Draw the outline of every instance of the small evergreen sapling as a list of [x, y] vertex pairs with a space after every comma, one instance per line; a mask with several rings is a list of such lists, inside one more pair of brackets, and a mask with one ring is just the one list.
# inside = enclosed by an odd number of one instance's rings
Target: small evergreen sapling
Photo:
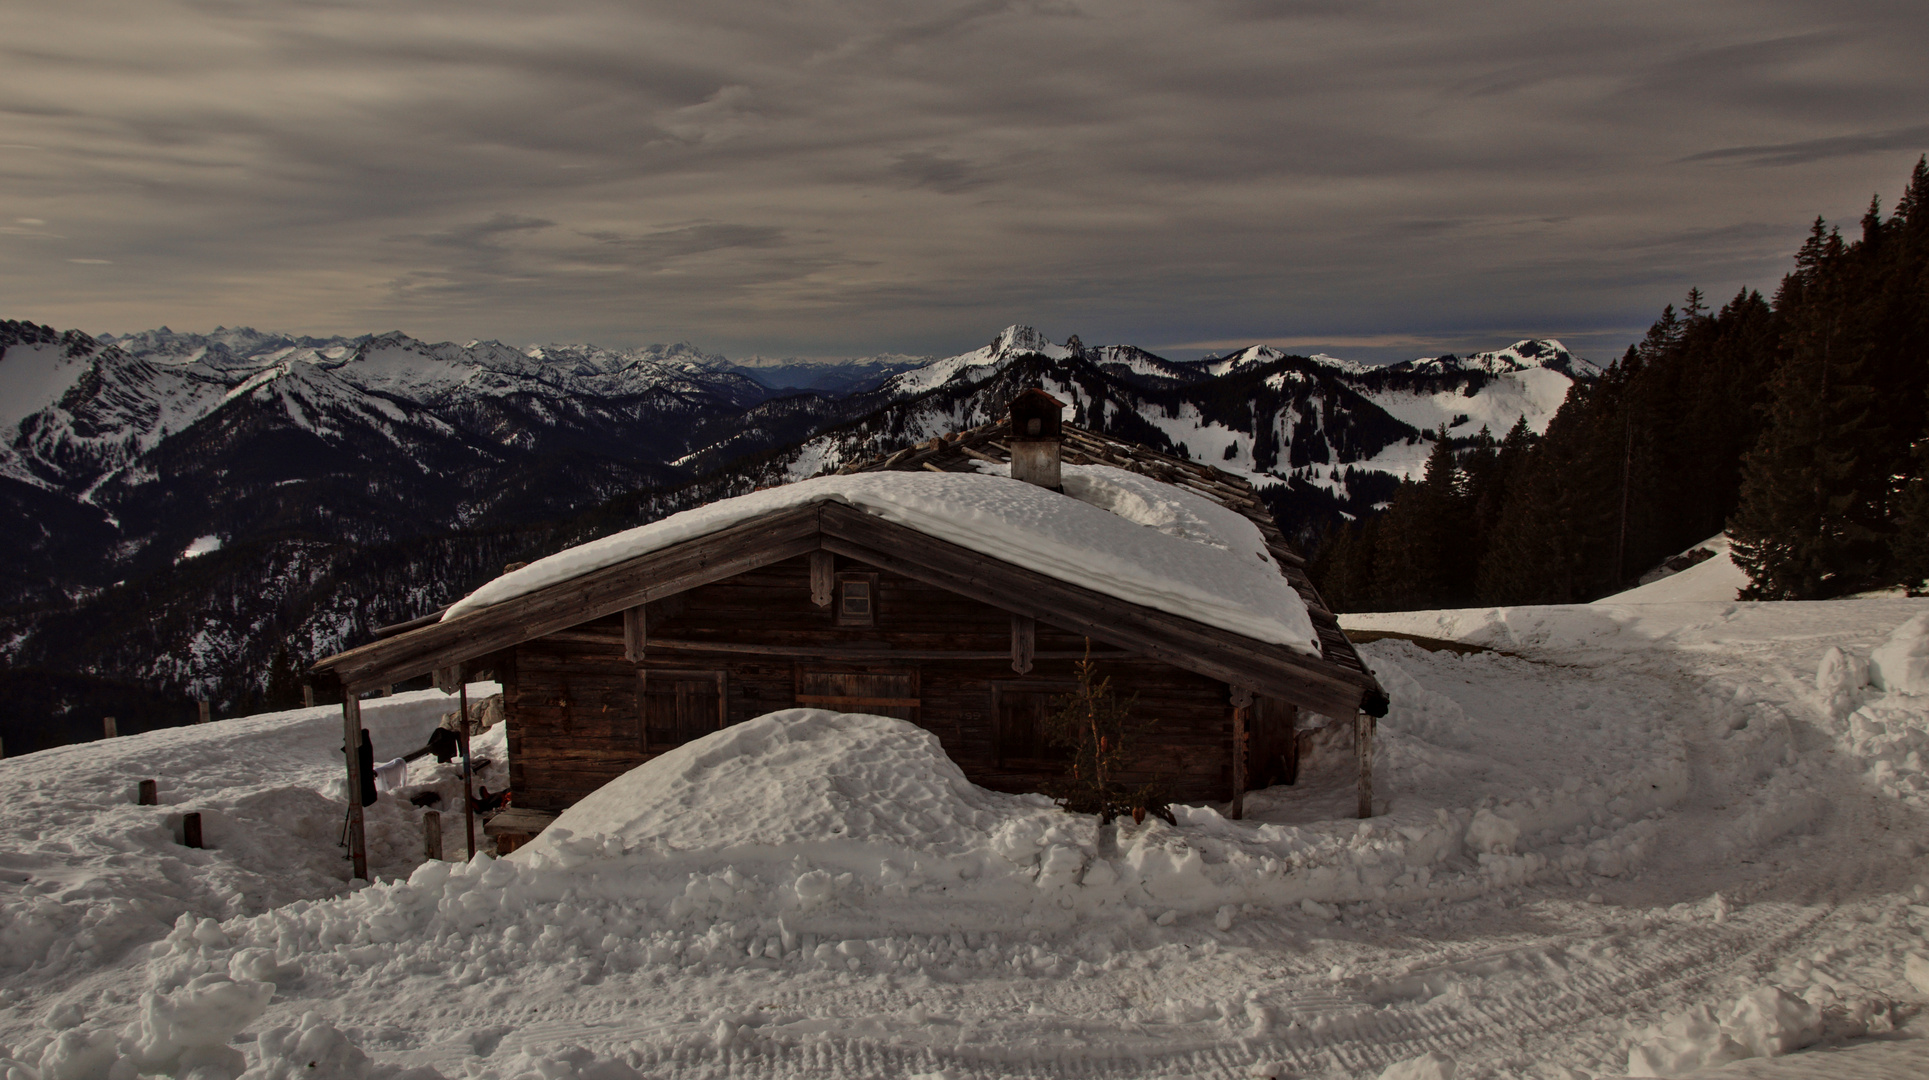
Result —
[[1131, 738], [1156, 722], [1136, 723], [1132, 716], [1137, 696], [1121, 699], [1107, 677], [1100, 676], [1091, 657], [1091, 642], [1087, 638], [1085, 656], [1075, 666], [1078, 688], [1053, 700], [1056, 709], [1044, 719], [1047, 742], [1070, 751], [1065, 773], [1051, 793], [1070, 812], [1096, 814], [1103, 824], [1123, 815], [1142, 821], [1147, 812], [1174, 822], [1156, 782], [1128, 788], [1118, 779], [1131, 757]]

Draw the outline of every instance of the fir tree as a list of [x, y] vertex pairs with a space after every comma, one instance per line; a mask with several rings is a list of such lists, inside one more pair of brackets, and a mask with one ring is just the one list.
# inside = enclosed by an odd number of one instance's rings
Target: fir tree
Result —
[[1145, 726], [1133, 718], [1136, 697], [1120, 699], [1107, 677], [1100, 676], [1090, 654], [1091, 646], [1087, 638], [1085, 655], [1075, 666], [1078, 687], [1069, 694], [1054, 699], [1055, 711], [1044, 720], [1047, 742], [1070, 751], [1065, 775], [1053, 792], [1062, 806], [1074, 812], [1099, 815], [1102, 823], [1126, 814], [1140, 818], [1149, 811], [1170, 821], [1173, 817], [1153, 784], [1128, 789], [1119, 779], [1131, 758], [1130, 741]]
[[[1897, 580], [1914, 596], [1929, 594], [1929, 421], [1925, 421], [1923, 433], [1914, 443], [1912, 457], [1912, 475], [1902, 480], [1897, 501], [1897, 525], [1894, 559]], [[1925, 403], [1925, 416], [1929, 416], [1929, 403]]]
[[1761, 439], [1746, 459], [1742, 505], [1731, 522], [1737, 561], [1750, 575], [1750, 597], [1814, 599], [1892, 584], [1902, 576], [1912, 543], [1899, 532], [1913, 477], [1921, 472], [1911, 448], [1922, 432], [1922, 399], [1929, 386], [1929, 248], [1917, 221], [1928, 179], [1920, 162], [1894, 218], [1885, 223], [1875, 206], [1862, 218], [1862, 238], [1848, 246], [1818, 219], [1776, 298], [1783, 348]]
[[263, 706], [270, 710], [283, 710], [299, 707], [302, 703], [302, 696], [300, 676], [286, 646], [278, 646], [273, 655], [263, 691]]
[[1380, 523], [1375, 559], [1374, 604], [1381, 611], [1449, 606], [1456, 602], [1471, 578], [1466, 539], [1468, 520], [1465, 486], [1445, 424], [1436, 434], [1421, 480], [1404, 484]]

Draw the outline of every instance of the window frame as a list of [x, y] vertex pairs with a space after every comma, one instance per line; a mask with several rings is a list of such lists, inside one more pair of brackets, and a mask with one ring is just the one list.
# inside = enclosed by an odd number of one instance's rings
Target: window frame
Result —
[[[878, 623], [878, 583], [879, 575], [875, 572], [853, 571], [841, 571], [836, 574], [832, 608], [834, 624], [839, 627], [875, 627]], [[846, 586], [859, 583], [865, 586], [868, 600], [866, 613], [855, 615], [846, 611]]]

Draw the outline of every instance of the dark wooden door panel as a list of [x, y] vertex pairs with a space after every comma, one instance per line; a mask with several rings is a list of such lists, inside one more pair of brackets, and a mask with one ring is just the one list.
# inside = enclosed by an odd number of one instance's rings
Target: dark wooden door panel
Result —
[[796, 702], [801, 706], [886, 716], [916, 722], [922, 705], [917, 671], [833, 671], [800, 669], [797, 678]]
[[993, 752], [998, 768], [1026, 772], [1056, 773], [1070, 757], [1068, 748], [1052, 745], [1047, 737], [1047, 720], [1057, 709], [1056, 700], [1077, 688], [1075, 683], [1022, 682], [1000, 681], [993, 684], [994, 709]]
[[696, 671], [644, 669], [639, 672], [639, 693], [645, 753], [659, 753], [720, 729], [727, 714], [726, 677], [722, 671]]

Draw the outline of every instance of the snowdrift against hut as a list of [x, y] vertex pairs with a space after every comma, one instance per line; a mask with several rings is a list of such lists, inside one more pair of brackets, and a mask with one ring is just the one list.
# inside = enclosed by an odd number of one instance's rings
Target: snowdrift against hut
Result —
[[[507, 858], [528, 872], [592, 874], [599, 889], [634, 898], [683, 894], [685, 902], [665, 910], [674, 918], [744, 908], [806, 921], [815, 928], [900, 925], [927, 933], [962, 928], [1060, 924], [1105, 910], [1200, 911], [1246, 902], [1334, 904], [1386, 896], [1390, 885], [1424, 890], [1432, 868], [1455, 856], [1489, 818], [1461, 810], [1370, 840], [1351, 823], [1235, 828], [1210, 807], [1176, 806], [1178, 829], [1155, 818], [1100, 827], [1096, 818], [1062, 811], [1043, 795], [1006, 795], [974, 786], [944, 753], [937, 737], [907, 721], [878, 716], [790, 708], [701, 737], [635, 768], [568, 809], [535, 840]], [[1544, 858], [1512, 854], [1511, 844], [1496, 843], [1479, 858], [1486, 875], [1520, 880], [1545, 868]]]
[[840, 503], [951, 543], [1099, 593], [1316, 656], [1321, 654], [1307, 608], [1269, 553], [1257, 526], [1243, 516], [1198, 495], [1110, 466], [1065, 466], [1063, 494], [1005, 476], [962, 473], [870, 473], [821, 477], [713, 503], [548, 556], [481, 586], [449, 609], [445, 621], [767, 514], [820, 502]]
[[1002, 794], [974, 786], [944, 753], [936, 736], [908, 722], [877, 716], [801, 708], [777, 712], [732, 726], [666, 752], [583, 798], [531, 844], [530, 851], [561, 851], [555, 839], [565, 833], [618, 838], [627, 849], [646, 844], [686, 852], [849, 844], [894, 846], [939, 855], [958, 855], [984, 846], [1008, 819], [1065, 817], [1043, 796]]

